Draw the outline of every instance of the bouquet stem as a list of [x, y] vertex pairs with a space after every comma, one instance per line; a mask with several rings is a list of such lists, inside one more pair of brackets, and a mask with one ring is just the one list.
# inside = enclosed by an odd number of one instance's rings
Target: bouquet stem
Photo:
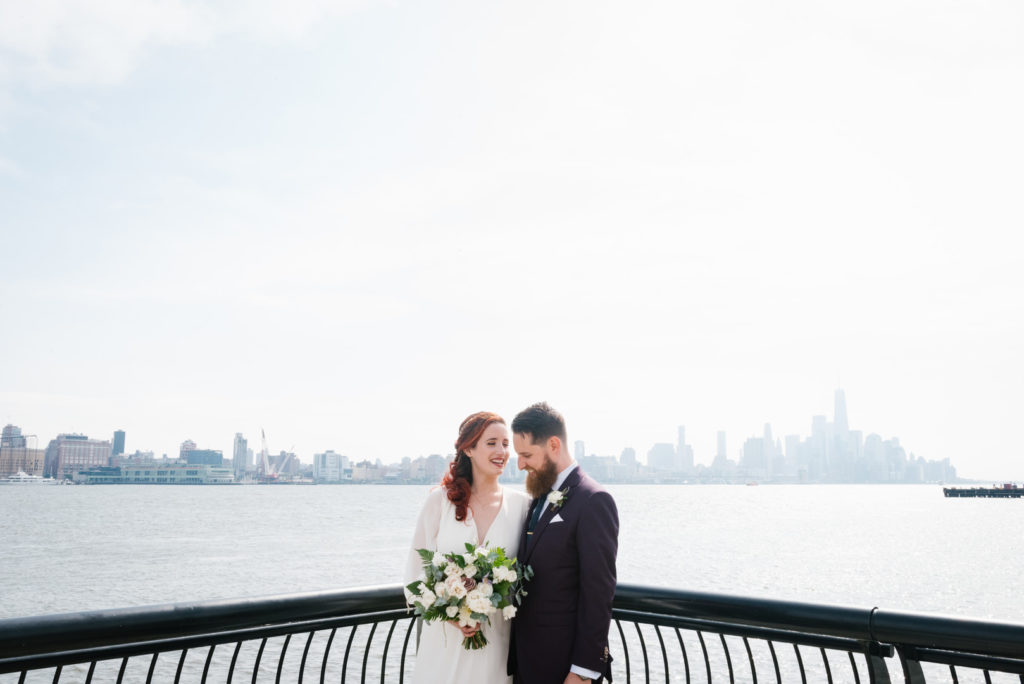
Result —
[[482, 631], [479, 631], [471, 637], [464, 638], [463, 643], [463, 647], [467, 650], [476, 650], [484, 647], [488, 642]]

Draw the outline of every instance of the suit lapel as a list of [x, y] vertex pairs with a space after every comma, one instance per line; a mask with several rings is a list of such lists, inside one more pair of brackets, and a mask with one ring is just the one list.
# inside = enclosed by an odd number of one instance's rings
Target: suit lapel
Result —
[[[555, 515], [554, 506], [549, 505], [540, 518], [536, 527], [531, 535], [527, 535], [526, 544], [526, 559], [531, 555], [540, 537], [547, 528], [549, 523]], [[567, 478], [560, 489], [567, 489], [571, 492], [579, 483], [580, 479], [580, 469], [578, 465]], [[567, 496], [566, 503], [560, 510], [564, 510], [565, 505], [569, 503], [571, 496]], [[537, 505], [542, 505], [544, 501], [539, 499]]]

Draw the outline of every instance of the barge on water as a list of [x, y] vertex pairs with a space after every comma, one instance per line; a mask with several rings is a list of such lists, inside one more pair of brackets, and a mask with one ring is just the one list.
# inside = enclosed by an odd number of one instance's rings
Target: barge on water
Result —
[[1001, 486], [995, 486], [988, 488], [977, 487], [971, 488], [943, 488], [944, 497], [994, 498], [1021, 498], [1024, 494], [1024, 487], [1020, 487], [1015, 484], [1006, 483]]

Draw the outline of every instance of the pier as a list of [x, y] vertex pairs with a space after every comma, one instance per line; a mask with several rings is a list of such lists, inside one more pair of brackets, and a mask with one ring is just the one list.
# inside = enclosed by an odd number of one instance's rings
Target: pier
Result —
[[1007, 484], [1000, 487], [996, 486], [985, 488], [978, 487], [970, 488], [943, 488], [944, 497], [957, 498], [1021, 498], [1024, 494], [1024, 488]]

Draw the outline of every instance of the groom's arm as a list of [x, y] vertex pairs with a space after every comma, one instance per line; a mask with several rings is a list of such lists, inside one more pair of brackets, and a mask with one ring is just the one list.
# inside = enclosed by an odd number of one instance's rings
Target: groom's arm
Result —
[[576, 620], [576, 632], [571, 661], [575, 672], [607, 674], [609, 668], [607, 649], [612, 607], [616, 585], [616, 566], [618, 523], [617, 509], [610, 494], [602, 490], [594, 493], [588, 500], [577, 527], [577, 547], [580, 581]]

